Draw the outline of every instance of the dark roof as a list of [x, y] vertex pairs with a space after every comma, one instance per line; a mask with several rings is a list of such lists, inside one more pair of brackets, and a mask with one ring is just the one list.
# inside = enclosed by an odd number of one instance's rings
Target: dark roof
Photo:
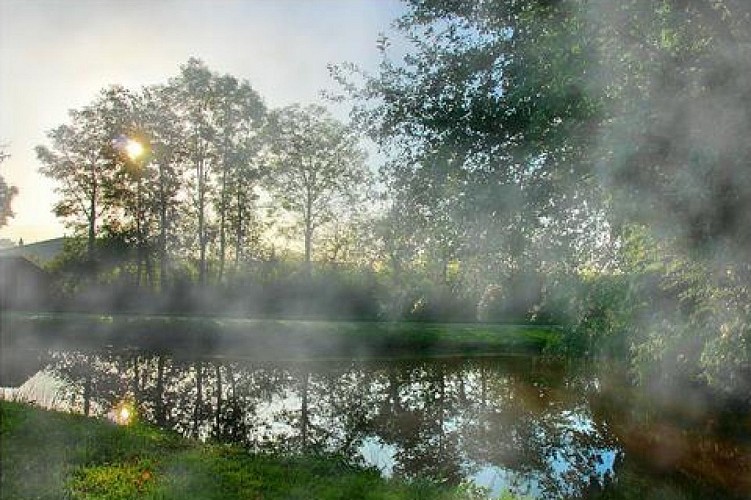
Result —
[[49, 273], [40, 267], [39, 265], [23, 256], [11, 255], [12, 256], [0, 255], [0, 272], [3, 273], [3, 277], [7, 278], [10, 273], [16, 274], [20, 272], [26, 275], [33, 275], [37, 276], [48, 277]]
[[64, 237], [52, 239], [43, 241], [9, 248], [0, 249], [0, 257], [20, 256], [43, 265], [55, 259], [63, 250]]

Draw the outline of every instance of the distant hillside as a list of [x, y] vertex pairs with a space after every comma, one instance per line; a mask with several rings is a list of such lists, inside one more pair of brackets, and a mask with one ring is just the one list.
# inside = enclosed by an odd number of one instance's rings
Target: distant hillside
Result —
[[52, 239], [43, 241], [9, 248], [0, 249], [0, 257], [21, 256], [26, 258], [41, 265], [47, 264], [56, 258], [63, 250], [64, 237]]

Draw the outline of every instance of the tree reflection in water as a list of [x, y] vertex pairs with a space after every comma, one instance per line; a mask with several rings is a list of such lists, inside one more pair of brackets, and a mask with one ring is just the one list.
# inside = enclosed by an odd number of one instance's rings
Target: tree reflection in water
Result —
[[250, 363], [227, 359], [184, 359], [157, 353], [133, 352], [100, 353], [52, 352], [48, 370], [67, 381], [68, 396], [72, 408], [103, 414], [125, 397], [135, 400], [143, 419], [199, 439], [237, 443], [257, 451], [299, 452], [306, 451], [340, 453], [361, 464], [381, 466], [386, 474], [407, 478], [428, 478], [452, 484], [471, 479], [498, 492], [510, 489], [517, 493], [553, 498], [591, 495], [610, 483], [623, 462], [623, 451], [607, 424], [607, 415], [593, 417], [591, 400], [601, 389], [587, 371], [569, 369], [559, 362], [534, 358], [441, 359], [406, 361], [361, 361], [277, 363]]

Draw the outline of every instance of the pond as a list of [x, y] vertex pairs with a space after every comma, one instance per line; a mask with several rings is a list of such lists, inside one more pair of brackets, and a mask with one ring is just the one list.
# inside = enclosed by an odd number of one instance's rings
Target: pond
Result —
[[646, 485], [661, 498], [747, 498], [751, 493], [751, 447], [746, 419], [729, 431], [693, 397], [682, 393], [680, 404], [660, 405], [634, 394], [618, 373], [588, 365], [534, 357], [502, 357], [289, 361], [259, 362], [227, 357], [193, 358], [131, 350], [93, 353], [73, 351], [44, 352], [40, 361], [41, 371], [21, 388], [26, 397], [50, 406], [109, 417], [122, 401], [134, 402], [142, 419], [199, 439], [238, 443], [256, 452], [320, 452], [341, 454], [358, 463], [378, 468], [383, 475], [409, 479], [424, 478], [452, 484], [471, 482], [488, 489], [494, 498], [507, 491], [533, 498], [595, 497], [626, 498]]

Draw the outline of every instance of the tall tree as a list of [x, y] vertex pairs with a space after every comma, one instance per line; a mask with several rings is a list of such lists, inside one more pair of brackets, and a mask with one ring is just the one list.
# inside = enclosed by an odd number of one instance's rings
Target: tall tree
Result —
[[[692, 368], [726, 364], [730, 369], [718, 370], [732, 386], [741, 366], [748, 366], [748, 311], [743, 305], [751, 278], [748, 254], [751, 237], [750, 145], [744, 134], [751, 124], [751, 4], [740, 0], [681, 0], [605, 2], [578, 0], [484, 0], [480, 1], [406, 0], [408, 11], [396, 24], [414, 44], [404, 60], [392, 61], [387, 40], [380, 42], [385, 55], [379, 73], [356, 82], [357, 68], [340, 67], [333, 73], [359, 102], [354, 114], [371, 134], [400, 159], [388, 173], [406, 193], [444, 175], [428, 160], [445, 149], [456, 157], [449, 171], [460, 183], [456, 204], [462, 224], [477, 216], [477, 231], [468, 231], [466, 240], [489, 265], [511, 251], [530, 261], [536, 242], [556, 239], [558, 248], [569, 246], [578, 255], [593, 255], [611, 231], [623, 251], [628, 228], [634, 222], [647, 226], [658, 242], [660, 261], [671, 261], [661, 276], [683, 303], [674, 310], [641, 311], [639, 317], [666, 317], [667, 329], [659, 321], [648, 335], [631, 324], [640, 353], [659, 361], [664, 355], [687, 359]], [[567, 245], [570, 236], [595, 229], [599, 235]], [[702, 268], [704, 285], [690, 278]], [[700, 346], [687, 355], [685, 346]]]
[[[592, 133], [601, 117], [602, 96], [588, 91], [595, 63], [589, 56], [596, 48], [596, 41], [583, 26], [578, 2], [507, 1], [455, 2], [407, 0], [408, 11], [396, 25], [412, 43], [412, 50], [401, 60], [392, 60], [388, 38], [379, 43], [383, 58], [379, 73], [370, 76], [350, 65], [333, 68], [333, 74], [355, 100], [354, 118], [392, 159], [384, 168], [392, 193], [426, 232], [425, 242], [439, 265], [458, 258], [465, 270], [471, 265], [484, 280], [498, 281], [517, 271], [531, 255], [530, 239], [544, 220], [555, 220], [575, 198], [572, 192], [591, 192], [593, 159], [584, 154], [598, 137]], [[594, 211], [600, 198], [595, 197], [587, 206]], [[445, 282], [446, 272], [437, 272], [437, 278]]]
[[87, 245], [87, 259], [92, 265], [95, 261], [95, 244], [100, 218], [108, 207], [104, 200], [108, 189], [112, 187], [113, 178], [116, 172], [114, 164], [118, 155], [113, 148], [113, 142], [121, 132], [123, 115], [115, 104], [118, 95], [125, 91], [121, 88], [113, 87], [102, 91], [91, 105], [69, 112], [70, 123], [55, 128], [47, 134], [52, 146], [36, 146], [36, 153], [42, 164], [40, 172], [58, 183], [56, 190], [61, 197], [54, 207], [55, 213], [77, 231], [81, 229], [85, 230]]
[[239, 242], [242, 238], [242, 226], [248, 219], [243, 220], [244, 212], [246, 208], [239, 203], [251, 201], [242, 199], [246, 189], [252, 193], [254, 173], [257, 169], [255, 154], [259, 150], [253, 147], [260, 132], [265, 108], [260, 98], [247, 81], [239, 81], [231, 75], [222, 75], [214, 78], [213, 84], [215, 100], [214, 120], [217, 132], [216, 143], [218, 155], [218, 185], [217, 207], [219, 222], [219, 266], [217, 279], [221, 281], [224, 274], [228, 236], [228, 220], [233, 193], [238, 217], [236, 221], [235, 231], [238, 241], [236, 252], [241, 250]]
[[155, 182], [155, 199], [152, 205], [157, 212], [159, 231], [157, 246], [159, 254], [160, 267], [159, 278], [162, 291], [167, 287], [170, 258], [168, 251], [168, 244], [174, 237], [176, 215], [179, 205], [179, 193], [183, 187], [182, 178], [184, 164], [187, 153], [185, 141], [185, 124], [181, 121], [176, 109], [177, 107], [175, 89], [169, 86], [158, 85], [144, 89], [141, 121], [150, 146], [150, 162], [156, 167]]
[[359, 145], [357, 135], [346, 126], [331, 117], [323, 107], [317, 106], [302, 107], [293, 105], [271, 113], [269, 124], [272, 169], [269, 178], [269, 186], [283, 209], [298, 217], [303, 234], [306, 270], [310, 272], [314, 238], [316, 230], [336, 217], [338, 211], [361, 200], [369, 181], [368, 171], [364, 163], [365, 153]]
[[265, 139], [262, 134], [257, 135], [253, 134], [246, 137], [234, 148], [231, 164], [235, 165], [230, 173], [226, 189], [227, 202], [226, 209], [226, 221], [230, 232], [229, 239], [234, 246], [234, 267], [237, 272], [242, 262], [255, 251], [257, 252], [260, 235], [263, 229], [256, 210], [258, 197], [257, 190], [266, 171], [266, 167], [261, 161], [262, 150], [265, 146]]
[[242, 179], [249, 180], [249, 172], [253, 171], [254, 155], [258, 150], [249, 146], [259, 134], [265, 113], [265, 108], [260, 97], [247, 81], [241, 81], [230, 75], [216, 75], [204, 63], [196, 59], [191, 59], [181, 69], [181, 74], [170, 81], [169, 85], [174, 91], [176, 99], [176, 108], [186, 133], [185, 140], [187, 159], [194, 169], [189, 184], [192, 189], [192, 198], [197, 221], [197, 234], [199, 261], [199, 283], [206, 284], [208, 277], [209, 244], [214, 232], [218, 237], [218, 254], [219, 264], [217, 276], [221, 281], [224, 271], [227, 249], [228, 217], [233, 193], [238, 200], [236, 187]]
[[216, 152], [213, 147], [217, 132], [212, 121], [211, 113], [213, 104], [212, 73], [204, 63], [192, 57], [181, 69], [180, 75], [170, 81], [170, 85], [175, 89], [179, 113], [186, 128], [187, 157], [193, 169], [191, 184], [192, 190], [191, 197], [194, 207], [197, 221], [198, 265], [199, 283], [203, 285], [207, 280], [207, 249], [209, 241], [209, 228], [208, 196], [211, 186], [211, 171], [216, 162]]

